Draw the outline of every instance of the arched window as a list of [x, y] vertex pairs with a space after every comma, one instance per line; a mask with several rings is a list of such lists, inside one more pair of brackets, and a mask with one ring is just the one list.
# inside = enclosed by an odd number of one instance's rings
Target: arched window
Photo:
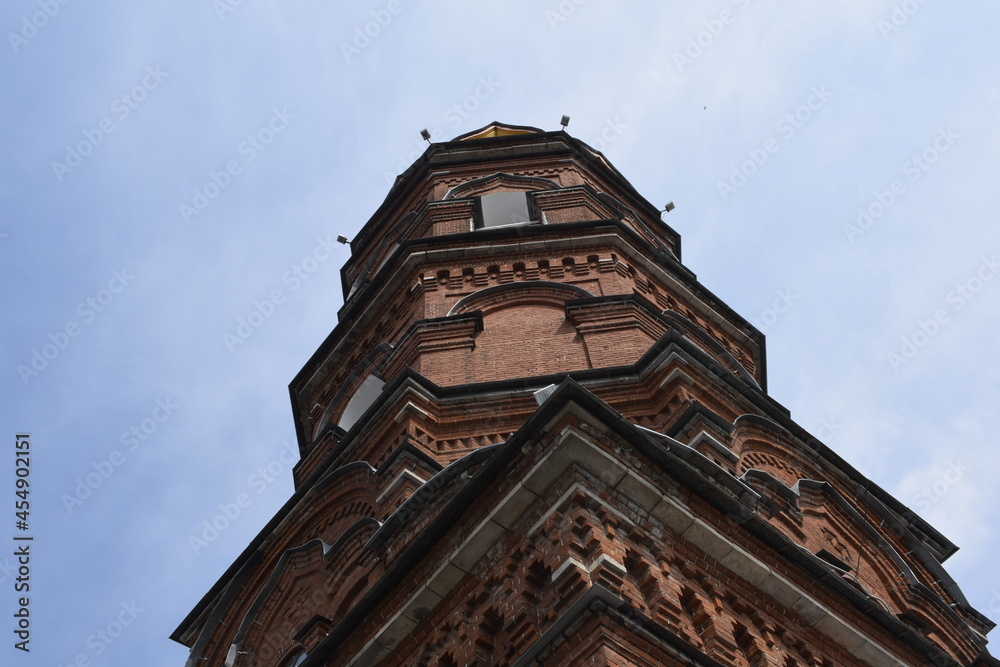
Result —
[[382, 379], [371, 373], [356, 391], [348, 403], [337, 425], [347, 432], [367, 410], [380, 396], [385, 383]]
[[305, 650], [300, 650], [291, 656], [281, 664], [281, 667], [295, 667], [299, 665], [304, 662], [308, 654]]

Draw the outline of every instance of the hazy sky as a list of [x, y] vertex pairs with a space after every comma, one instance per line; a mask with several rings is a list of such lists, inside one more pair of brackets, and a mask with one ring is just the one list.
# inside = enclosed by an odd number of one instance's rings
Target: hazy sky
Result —
[[[443, 141], [496, 120], [555, 130], [563, 113], [572, 117], [568, 132], [598, 148], [654, 204], [676, 203], [666, 220], [683, 236], [683, 259], [705, 285], [767, 334], [770, 392], [802, 425], [962, 547], [946, 565], [975, 607], [1000, 622], [998, 491], [1000, 252], [996, 180], [1000, 171], [1000, 6], [984, 0], [623, 2], [360, 2], [11, 0], [0, 9], [2, 176], [0, 180], [0, 273], [4, 303], [1, 434], [7, 444], [0, 468], [0, 554], [14, 554], [14, 434], [31, 432], [31, 654], [13, 649], [13, 555], [0, 557], [0, 663], [20, 665], [118, 665], [181, 666], [188, 652], [167, 637], [291, 493], [287, 445], [295, 440], [286, 385], [336, 323], [345, 246], [327, 250], [330, 237], [354, 234], [383, 200], [394, 177], [422, 152], [421, 128]], [[226, 505], [245, 492], [253, 501], [213, 539], [193, 544]], [[257, 308], [266, 311], [245, 340], [236, 330]]]

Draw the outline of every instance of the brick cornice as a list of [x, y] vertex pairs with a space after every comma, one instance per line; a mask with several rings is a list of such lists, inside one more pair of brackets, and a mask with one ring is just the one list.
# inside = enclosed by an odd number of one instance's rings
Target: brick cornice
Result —
[[[303, 667], [318, 667], [333, 655], [340, 643], [417, 562], [452, 527], [467, 507], [492, 483], [536, 434], [550, 432], [569, 409], [602, 429], [609, 429], [658, 462], [661, 467], [784, 557], [788, 561], [816, 577], [837, 596], [845, 598], [879, 625], [938, 665], [957, 665], [928, 641], [864, 597], [857, 590], [831, 574], [828, 568], [812, 555], [804, 553], [736, 497], [723, 491], [679, 456], [686, 450], [657, 447], [653, 438], [621, 417], [595, 396], [568, 378], [511, 439], [497, 450], [396, 559], [382, 577], [309, 658]], [[397, 642], [401, 631], [407, 632], [418, 619], [410, 614], [443, 596], [457, 580], [449, 568], [468, 572], [468, 563], [475, 563], [504, 531], [511, 527], [519, 514], [510, 508], [528, 506], [515, 495], [526, 493], [537, 498], [571, 461], [579, 463], [591, 460], [590, 472], [614, 487], [636, 476], [607, 455], [593, 459], [585, 437], [564, 435], [557, 442], [578, 443], [567, 449], [557, 445], [469, 535], [453, 554], [382, 630], [388, 643], [373, 640], [349, 664], [370, 664]], [[637, 482], [631, 482], [629, 495], [686, 539], [692, 541], [730, 571], [806, 617], [817, 630], [850, 647], [855, 656], [872, 665], [896, 666], [901, 662], [808, 594], [676, 503], [646, 484], [643, 492], [637, 494]], [[435, 577], [446, 577], [435, 584]]]

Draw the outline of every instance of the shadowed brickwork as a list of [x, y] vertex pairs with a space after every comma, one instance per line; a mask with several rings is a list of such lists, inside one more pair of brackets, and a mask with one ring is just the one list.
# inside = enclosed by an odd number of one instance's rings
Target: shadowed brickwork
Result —
[[[450, 666], [526, 665], [801, 667], [998, 664], [985, 650], [991, 622], [972, 607], [941, 565], [957, 547], [792, 421], [787, 410], [767, 395], [764, 336], [714, 295], [681, 262], [681, 238], [602, 155], [567, 134], [495, 123], [450, 142], [434, 145], [395, 182], [385, 201], [351, 243], [352, 256], [342, 270], [345, 300], [334, 329], [289, 385], [301, 459], [294, 471], [295, 493], [179, 626], [172, 638], [192, 648], [188, 667], [271, 667], [323, 665]], [[515, 211], [507, 221], [495, 211]]]

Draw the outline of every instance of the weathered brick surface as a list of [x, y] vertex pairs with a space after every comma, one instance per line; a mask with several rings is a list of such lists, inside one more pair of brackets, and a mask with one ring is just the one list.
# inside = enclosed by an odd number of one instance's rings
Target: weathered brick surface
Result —
[[[511, 665], [529, 651], [545, 665], [624, 665], [833, 666], [875, 664], [974, 664], [982, 649], [974, 634], [988, 628], [956, 598], [930, 554], [934, 538], [916, 536], [910, 524], [801, 430], [765, 395], [762, 338], [678, 267], [679, 239], [630, 188], [585, 149], [544, 134], [555, 148], [534, 154], [531, 139], [434, 149], [409, 183], [400, 183], [357, 238], [345, 275], [357, 288], [341, 312], [342, 322], [292, 385], [303, 460], [295, 467], [296, 496], [291, 508], [179, 633], [199, 666], [279, 665], [303, 648], [311, 653], [306, 665]], [[503, 191], [528, 191], [533, 214], [543, 223], [523, 232], [473, 231], [476, 196]], [[387, 381], [383, 394], [347, 433], [337, 427], [349, 402], [370, 374]], [[561, 407], [539, 407], [532, 393], [569, 375], [584, 385]]]

